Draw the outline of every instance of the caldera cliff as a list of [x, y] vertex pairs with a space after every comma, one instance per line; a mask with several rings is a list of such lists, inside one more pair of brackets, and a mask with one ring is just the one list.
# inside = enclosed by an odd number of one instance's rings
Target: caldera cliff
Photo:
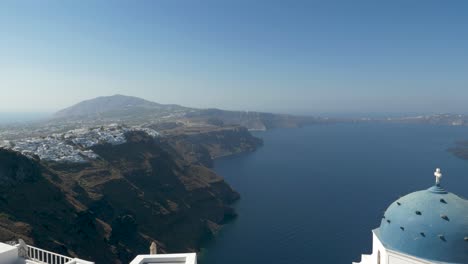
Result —
[[100, 158], [84, 163], [57, 163], [28, 158], [11, 150], [0, 149], [0, 241], [22, 238], [28, 243], [52, 251], [91, 260], [97, 263], [128, 263], [136, 254], [148, 253], [148, 245], [155, 240], [161, 252], [198, 251], [205, 240], [211, 238], [224, 223], [237, 215], [229, 205], [240, 197], [220, 176], [208, 168], [212, 163], [212, 159], [220, 156], [253, 150], [261, 144], [261, 140], [255, 138], [245, 129], [238, 127], [191, 134], [176, 134], [155, 139], [142, 132], [128, 132], [126, 143], [118, 145], [100, 144], [91, 148]]

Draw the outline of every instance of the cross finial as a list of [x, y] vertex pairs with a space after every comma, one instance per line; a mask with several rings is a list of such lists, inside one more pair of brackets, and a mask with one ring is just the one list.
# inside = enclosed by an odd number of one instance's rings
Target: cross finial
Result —
[[440, 180], [442, 176], [442, 174], [440, 168], [436, 168], [435, 173], [434, 171], [434, 175], [436, 178], [436, 185], [439, 185], [440, 184]]

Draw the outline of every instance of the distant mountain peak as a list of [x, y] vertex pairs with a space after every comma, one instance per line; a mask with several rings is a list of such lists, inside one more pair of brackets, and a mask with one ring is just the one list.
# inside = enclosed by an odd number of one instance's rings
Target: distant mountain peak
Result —
[[240, 125], [252, 130], [264, 130], [279, 127], [294, 127], [321, 122], [331, 122], [328, 119], [324, 120], [314, 117], [303, 117], [277, 114], [246, 111], [229, 111], [211, 108], [207, 109], [200, 109], [185, 107], [173, 104], [161, 104], [146, 100], [138, 97], [117, 94], [110, 96], [103, 96], [88, 100], [83, 101], [72, 106], [59, 111], [55, 114], [53, 122], [60, 121], [64, 121], [69, 124], [83, 126], [87, 125], [96, 126], [108, 123], [124, 123], [128, 125], [151, 124], [183, 121], [181, 122], [195, 126], [205, 125], [212, 126], [235, 125]]
[[92, 118], [97, 116], [106, 115], [110, 117], [115, 114], [115, 115], [136, 114], [150, 110], [155, 111], [160, 111], [169, 108], [183, 107], [172, 105], [165, 105], [150, 101], [137, 97], [118, 94], [110, 96], [102, 96], [80, 102], [74, 105], [59, 111], [53, 115], [57, 118]]

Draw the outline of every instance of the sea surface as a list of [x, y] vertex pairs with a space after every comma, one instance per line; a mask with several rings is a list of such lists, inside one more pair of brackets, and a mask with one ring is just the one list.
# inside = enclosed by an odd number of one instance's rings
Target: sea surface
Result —
[[298, 129], [278, 129], [254, 134], [264, 139], [264, 146], [252, 153], [216, 160], [214, 169], [241, 194], [241, 200], [235, 204], [239, 217], [226, 225], [215, 239], [208, 244], [201, 254], [200, 264], [257, 264], [262, 263], [281, 264], [324, 263], [349, 264], [354, 261], [360, 261], [360, 254], [371, 252], [372, 238], [371, 230], [378, 227], [382, 216], [387, 207], [400, 196], [431, 187], [435, 181], [433, 173], [437, 166], [443, 171], [442, 185], [449, 191], [468, 198], [468, 161], [461, 160], [447, 151], [458, 140], [468, 139], [468, 127], [386, 124], [338, 124], [310, 126]]
[[36, 121], [40, 121], [45, 119], [51, 116], [51, 113], [45, 113], [47, 112], [42, 113], [34, 112], [0, 112], [0, 125], [5, 125], [22, 123], [26, 123]]

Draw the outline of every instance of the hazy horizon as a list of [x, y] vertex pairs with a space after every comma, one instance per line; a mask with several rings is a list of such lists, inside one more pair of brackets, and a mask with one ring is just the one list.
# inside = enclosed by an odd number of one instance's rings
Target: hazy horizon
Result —
[[[400, 111], [390, 112], [375, 112], [371, 111], [367, 112], [353, 111], [339, 111], [335, 112], [331, 111], [287, 110], [289, 109], [280, 110], [268, 109], [261, 110], [226, 108], [219, 108], [217, 109], [232, 111], [253, 111], [266, 112], [278, 114], [284, 114], [325, 117], [344, 118], [377, 118], [398, 117], [402, 117], [422, 115], [441, 114], [451, 112], [435, 112], [431, 111], [425, 112], [404, 112]], [[4, 123], [27, 122], [48, 118], [53, 116], [56, 112], [75, 105], [83, 101], [79, 101], [72, 104], [64, 108], [59, 109], [37, 110], [30, 110], [8, 111], [0, 110], [0, 124]], [[115, 95], [102, 95], [94, 98], [88, 98], [84, 100], [92, 100], [101, 97], [110, 97]], [[215, 107], [201, 107], [182, 105], [183, 106], [196, 108], [200, 109], [213, 108]], [[468, 114], [465, 112], [458, 112], [450, 114]], [[116, 94], [116, 95], [129, 96], [134, 97], [129, 95]], [[147, 100], [146, 98], [137, 97], [139, 98]], [[167, 103], [171, 105], [175, 103]]]
[[0, 45], [0, 112], [52, 112], [91, 98], [116, 94], [130, 95], [165, 104], [178, 104], [191, 107], [303, 114], [337, 113], [466, 113], [468, 58], [468, 3], [463, 1], [396, 1], [378, 4], [373, 1], [350, 1], [320, 3], [309, 1], [294, 1], [285, 6], [276, 1], [245, 1], [223, 2], [209, 0], [201, 3], [172, 1], [50, 1], [46, 5], [36, 1], [1, 1], [0, 6], [0, 27], [2, 34]]

